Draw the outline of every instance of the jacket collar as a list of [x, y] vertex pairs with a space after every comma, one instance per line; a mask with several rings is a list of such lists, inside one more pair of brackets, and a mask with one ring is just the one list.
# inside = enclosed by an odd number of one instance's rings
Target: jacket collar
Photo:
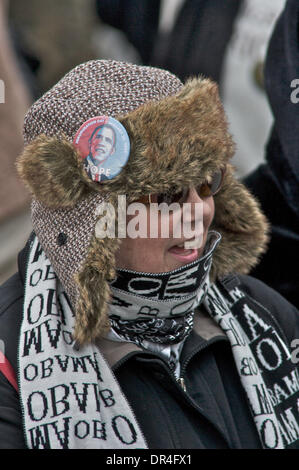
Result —
[[[183, 352], [189, 355], [195, 353], [199, 345], [203, 347], [213, 338], [221, 337], [226, 338], [225, 334], [221, 329], [205, 311], [202, 309], [196, 311], [194, 317], [194, 325], [192, 333], [187, 339], [183, 349]], [[134, 353], [141, 353], [145, 351], [142, 348], [133, 343], [124, 341], [125, 342], [117, 342], [109, 340], [105, 338], [101, 338], [96, 341], [97, 345], [107, 361], [110, 367], [112, 368], [116, 367], [119, 362], [127, 359]]]

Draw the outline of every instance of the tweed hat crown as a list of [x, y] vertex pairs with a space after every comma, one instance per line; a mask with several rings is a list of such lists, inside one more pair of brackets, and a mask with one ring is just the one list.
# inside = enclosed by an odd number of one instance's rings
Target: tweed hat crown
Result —
[[[216, 215], [213, 226], [222, 233], [223, 240], [214, 257], [213, 276], [223, 275], [232, 270], [247, 272], [264, 249], [266, 240], [266, 222], [257, 204], [242, 185], [234, 179], [232, 169], [228, 163], [234, 149], [216, 84], [201, 77], [191, 79], [184, 84], [175, 76], [164, 70], [113, 61], [95, 60], [77, 66], [64, 77], [31, 107], [25, 118], [24, 132], [25, 148], [18, 161], [19, 173], [33, 194], [32, 213], [33, 227], [42, 246], [69, 297], [76, 315], [75, 336], [80, 343], [92, 341], [109, 327], [106, 312], [110, 297], [109, 283], [115, 276], [115, 253], [119, 246], [119, 239], [98, 239], [95, 235], [95, 226], [98, 220], [97, 209], [104, 199], [116, 207], [118, 194], [125, 194], [129, 202], [143, 195], [199, 184], [221, 167], [227, 166], [223, 189], [215, 198]], [[82, 165], [82, 160], [72, 142], [80, 126], [92, 117], [101, 115], [114, 117], [126, 128], [130, 141], [130, 154], [128, 162], [118, 176], [100, 184], [90, 180]]]

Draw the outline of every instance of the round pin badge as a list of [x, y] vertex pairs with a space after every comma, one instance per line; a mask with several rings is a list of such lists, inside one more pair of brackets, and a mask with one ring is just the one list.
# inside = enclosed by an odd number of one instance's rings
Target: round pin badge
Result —
[[77, 132], [74, 138], [73, 143], [79, 152], [83, 160], [84, 167], [87, 173], [92, 180], [98, 182], [112, 179], [120, 173], [128, 160], [130, 152], [130, 141], [126, 130], [122, 124], [114, 118], [106, 116], [96, 116], [83, 123]]

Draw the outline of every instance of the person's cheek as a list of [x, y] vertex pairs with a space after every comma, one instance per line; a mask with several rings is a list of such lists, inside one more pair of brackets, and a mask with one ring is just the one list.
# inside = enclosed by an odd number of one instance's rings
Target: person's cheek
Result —
[[215, 214], [215, 209], [214, 198], [212, 197], [208, 198], [207, 198], [204, 204], [204, 208], [203, 219], [205, 231], [206, 229], [207, 231], [212, 222]]

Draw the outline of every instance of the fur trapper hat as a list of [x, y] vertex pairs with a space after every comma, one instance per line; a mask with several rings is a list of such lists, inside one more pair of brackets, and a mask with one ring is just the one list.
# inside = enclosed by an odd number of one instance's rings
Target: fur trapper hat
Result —
[[[148, 194], [198, 185], [220, 168], [227, 166], [223, 187], [215, 197], [215, 216], [212, 227], [221, 233], [222, 240], [214, 255], [212, 270], [213, 279], [235, 271], [245, 274], [255, 265], [266, 244], [267, 223], [256, 202], [243, 185], [233, 178], [233, 169], [228, 162], [233, 155], [234, 149], [216, 84], [205, 78], [192, 78], [184, 84], [175, 76], [164, 70], [108, 60], [95, 60], [80, 65], [73, 69], [31, 107], [25, 118], [24, 132], [25, 148], [18, 160], [19, 174], [33, 195], [32, 220], [35, 232], [44, 250], [67, 293], [76, 315], [75, 338], [80, 343], [90, 342], [105, 331], [109, 324], [106, 312], [110, 297], [110, 282], [115, 276], [115, 254], [120, 240], [111, 238], [100, 239], [95, 236], [95, 227], [98, 219], [97, 208], [103, 200], [111, 202], [116, 207], [117, 195], [126, 195], [128, 203]], [[72, 141], [81, 125], [95, 116], [103, 115], [117, 119], [126, 129], [130, 142], [130, 153], [128, 162], [117, 176], [99, 183], [89, 178], [82, 164], [82, 158]]]

